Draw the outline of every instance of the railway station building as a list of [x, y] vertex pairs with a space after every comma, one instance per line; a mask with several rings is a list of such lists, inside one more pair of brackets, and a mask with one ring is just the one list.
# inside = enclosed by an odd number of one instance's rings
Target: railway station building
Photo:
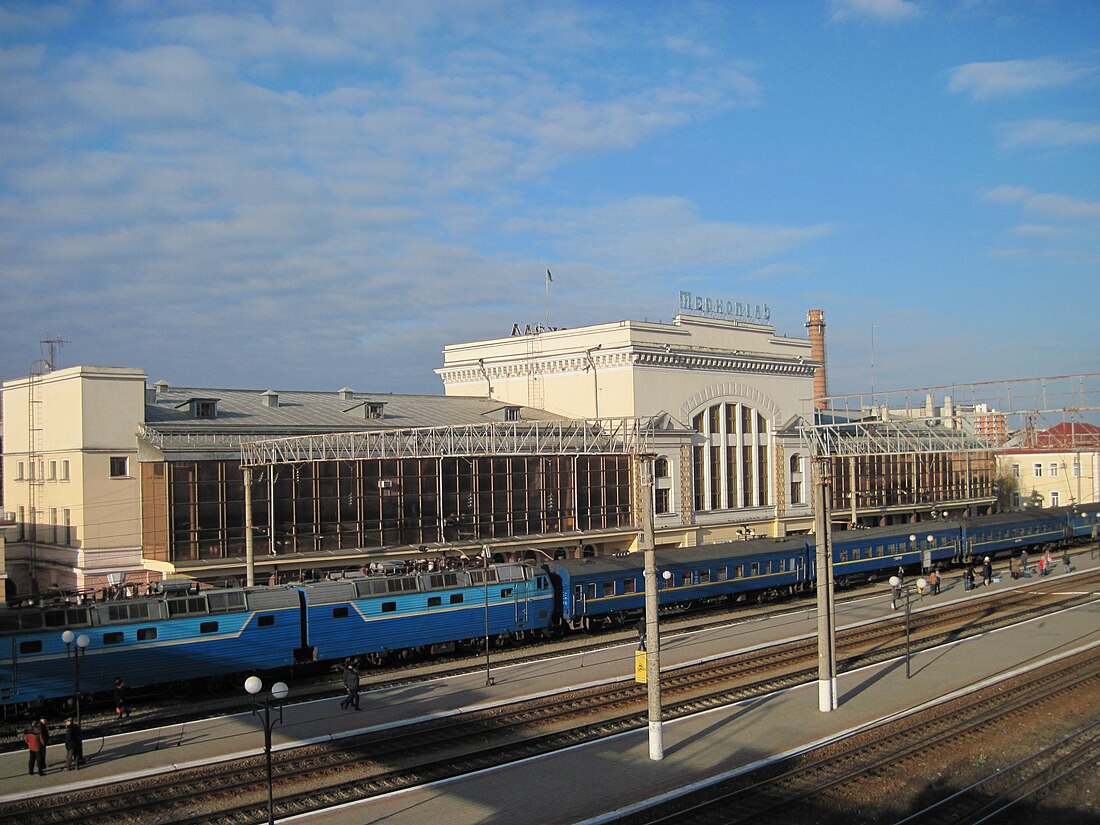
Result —
[[776, 334], [767, 308], [681, 296], [681, 312], [669, 323], [626, 321], [574, 329], [514, 329], [499, 338], [445, 346], [439, 370], [444, 395], [401, 395], [340, 390], [325, 392], [178, 387], [133, 368], [81, 366], [43, 372], [4, 382], [3, 475], [8, 594], [117, 588], [179, 577], [206, 582], [273, 582], [357, 570], [370, 561], [479, 555], [486, 547], [498, 558], [515, 559], [609, 554], [638, 549], [641, 508], [653, 514], [655, 541], [665, 549], [764, 535], [781, 536], [813, 529], [809, 442], [803, 424], [825, 392], [824, 319], [819, 310], [809, 313], [809, 339]]

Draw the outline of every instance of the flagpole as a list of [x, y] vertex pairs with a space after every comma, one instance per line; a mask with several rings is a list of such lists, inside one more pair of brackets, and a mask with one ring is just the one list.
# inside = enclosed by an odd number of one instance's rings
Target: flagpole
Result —
[[549, 269], [547, 269], [547, 275], [545, 283], [545, 299], [546, 321], [545, 325], [548, 330], [550, 326], [549, 291], [549, 287], [552, 277]]

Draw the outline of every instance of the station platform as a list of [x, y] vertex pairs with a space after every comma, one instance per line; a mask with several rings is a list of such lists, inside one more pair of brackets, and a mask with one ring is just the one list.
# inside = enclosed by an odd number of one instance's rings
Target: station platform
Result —
[[[378, 822], [402, 825], [444, 820], [451, 825], [482, 823], [601, 823], [612, 814], [743, 771], [984, 684], [1100, 644], [1100, 591], [1086, 604], [1009, 628], [913, 654], [909, 679], [902, 658], [838, 675], [838, 709], [828, 713], [819, 712], [817, 682], [663, 724], [664, 760], [649, 759], [649, 732], [644, 729], [549, 755], [320, 812], [279, 820], [324, 825]], [[343, 737], [582, 686], [634, 678], [634, 643], [523, 664], [490, 664], [494, 685], [487, 685], [485, 671], [373, 691], [365, 679], [360, 712], [340, 710], [340, 696], [288, 705], [272, 739], [276, 750]], [[0, 754], [0, 809], [7, 801], [95, 786], [264, 752], [261, 720], [245, 713], [86, 740], [87, 765], [79, 771], [65, 771], [63, 744], [50, 745], [47, 776], [27, 776], [27, 751]], [[662, 636], [662, 669], [666, 669], [780, 641], [816, 635], [816, 610], [808, 608], [773, 619], [750, 620], [711, 630]], [[976, 599], [1035, 581], [1008, 579], [964, 593], [960, 573], [951, 571], [939, 596], [912, 599], [913, 612], [958, 599]], [[838, 628], [893, 617], [888, 586], [881, 593], [837, 606]], [[1078, 572], [1100, 568], [1096, 549], [1079, 548], [1072, 554], [1075, 572], [1050, 575], [1074, 593]]]

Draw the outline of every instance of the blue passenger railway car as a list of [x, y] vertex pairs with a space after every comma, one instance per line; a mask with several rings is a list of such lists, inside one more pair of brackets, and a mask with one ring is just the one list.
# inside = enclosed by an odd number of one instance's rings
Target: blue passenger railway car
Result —
[[1069, 523], [1072, 536], [1077, 540], [1084, 541], [1097, 541], [1100, 537], [1100, 503], [1091, 503], [1093, 504], [1080, 505], [1070, 508]]
[[[810, 547], [805, 536], [779, 539], [766, 538], [668, 550], [657, 554], [659, 606], [688, 608], [700, 604], [745, 598], [751, 593], [758, 600], [773, 595], [805, 589], [810, 583]], [[625, 555], [554, 561], [547, 564], [559, 590], [560, 622], [571, 629], [588, 629], [605, 624], [620, 624], [644, 612], [643, 554], [636, 552]]]
[[1021, 549], [1060, 543], [1072, 535], [1067, 518], [1068, 510], [1037, 510], [987, 516], [966, 525], [965, 536], [965, 547], [970, 557], [975, 561]]

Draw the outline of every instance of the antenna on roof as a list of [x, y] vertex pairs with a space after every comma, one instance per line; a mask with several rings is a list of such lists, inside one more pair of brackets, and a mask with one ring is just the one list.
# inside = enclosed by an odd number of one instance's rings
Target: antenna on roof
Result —
[[59, 348], [65, 344], [71, 342], [64, 340], [59, 336], [50, 339], [41, 341], [40, 344], [48, 348], [49, 355], [46, 361], [49, 371], [53, 371], [56, 367], [56, 353]]

